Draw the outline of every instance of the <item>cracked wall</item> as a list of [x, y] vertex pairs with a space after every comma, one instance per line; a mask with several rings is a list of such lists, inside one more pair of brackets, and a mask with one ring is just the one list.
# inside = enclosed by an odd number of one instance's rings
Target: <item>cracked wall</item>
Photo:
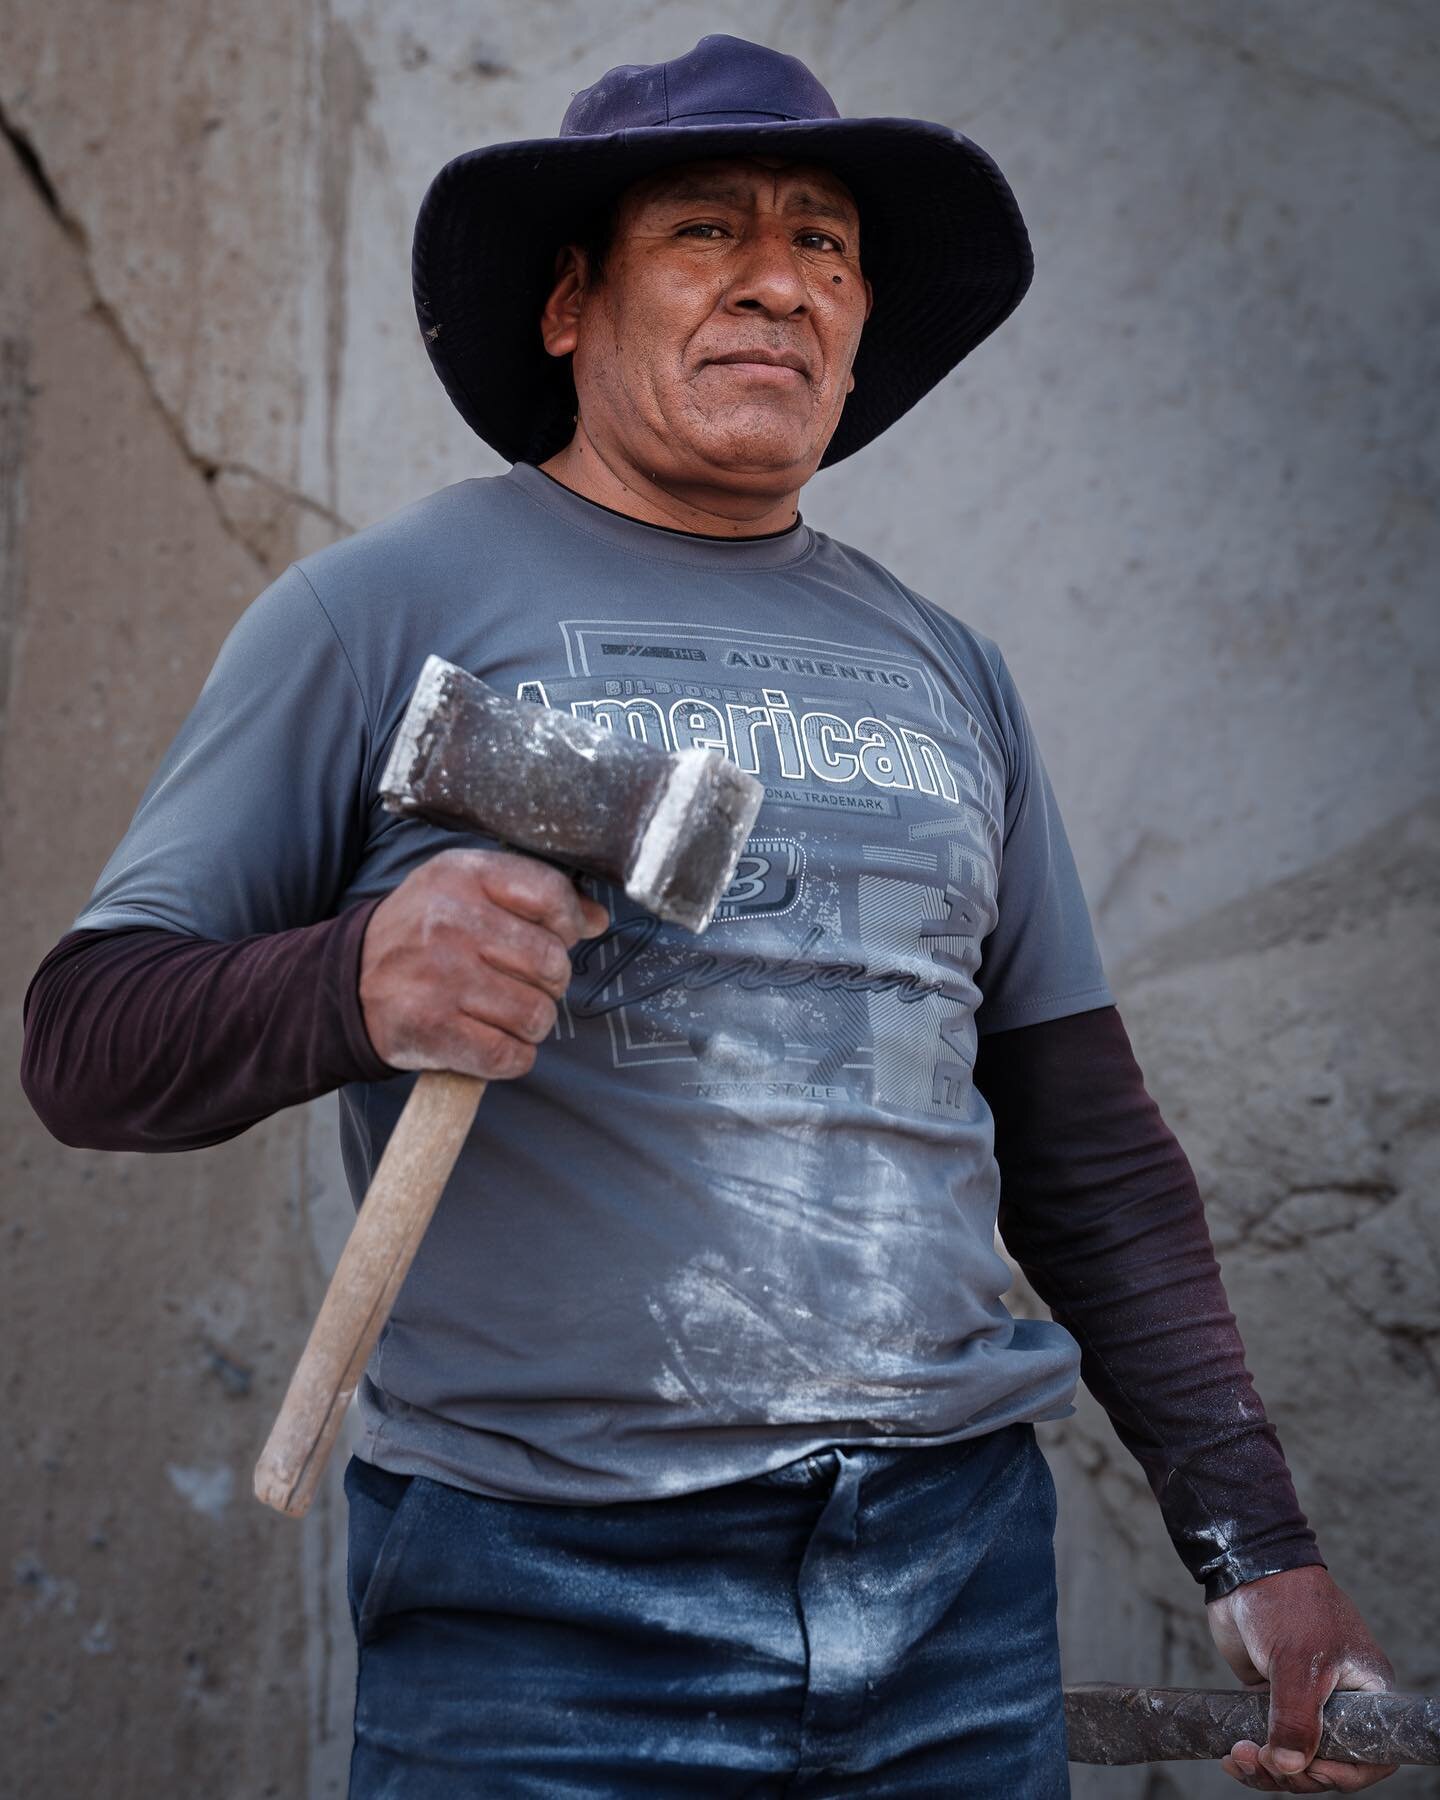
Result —
[[[302, 1155], [311, 1127], [299, 1115], [277, 1120], [241, 1142], [188, 1159], [113, 1157], [66, 1152], [44, 1137], [17, 1092], [12, 1062], [3, 1097], [7, 1470], [0, 1618], [10, 1650], [0, 1691], [8, 1742], [2, 1788], [17, 1795], [229, 1792], [291, 1794], [308, 1758], [319, 1705], [290, 1703], [316, 1631], [312, 1566], [335, 1517], [332, 1495], [306, 1537], [275, 1530], [248, 1501], [246, 1468], [287, 1373], [299, 1321], [315, 1300], [321, 1271], [309, 1247]], [[80, 248], [9, 153], [0, 166], [6, 252], [0, 288], [4, 508], [0, 569], [9, 657], [3, 762], [5, 878], [11, 906], [3, 956], [7, 1046], [18, 1042], [20, 1001], [29, 972], [89, 889], [98, 847], [112, 841], [230, 621], [257, 586], [257, 561], [222, 524], [203, 472], [187, 457], [88, 278]]]
[[[444, 400], [417, 340], [408, 294], [408, 235], [425, 181], [462, 147], [552, 132], [572, 92], [613, 62], [671, 56], [710, 29], [763, 38], [810, 60], [850, 112], [929, 115], [974, 133], [1012, 177], [1036, 240], [1037, 284], [1014, 320], [898, 429], [809, 490], [806, 511], [1002, 642], [1039, 726], [1136, 1048], [1199, 1171], [1256, 1370], [1337, 1573], [1376, 1618], [1409, 1685], [1437, 1684], [1426, 1480], [1435, 1442], [1435, 704], [1440, 614], [1433, 604], [1437, 240], [1416, 206], [1440, 147], [1436, 46], [1417, 7], [1306, 3], [1031, 0], [1003, 9], [953, 0], [622, 0], [607, 9], [355, 1], [0, 4], [0, 219], [0, 761], [11, 916], [4, 995], [14, 1044], [25, 978], [78, 906], [230, 621], [287, 561], [456, 477], [497, 467]], [[346, 1220], [324, 1105], [193, 1158], [88, 1157], [50, 1144], [6, 1084], [5, 1293], [16, 1482], [7, 1484], [0, 1603], [16, 1658], [0, 1697], [24, 1792], [81, 1792], [104, 1744], [113, 1794], [342, 1792], [347, 1658], [333, 1498], [301, 1532], [250, 1505], [247, 1474]], [[1086, 1409], [1049, 1437], [1063, 1492], [1062, 1621], [1071, 1676], [1218, 1680], [1195, 1592], [1162, 1541], [1152, 1503], [1103, 1422]], [[1232, 1791], [1208, 1770], [1082, 1775], [1081, 1795], [1157, 1800]], [[1440, 1792], [1412, 1773], [1387, 1792]]]

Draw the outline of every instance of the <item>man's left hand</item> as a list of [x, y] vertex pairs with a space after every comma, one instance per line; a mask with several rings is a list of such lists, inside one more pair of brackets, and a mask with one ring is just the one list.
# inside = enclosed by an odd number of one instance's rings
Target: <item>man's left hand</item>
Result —
[[1240, 1680], [1248, 1686], [1271, 1686], [1267, 1741], [1263, 1747], [1242, 1739], [1220, 1765], [1241, 1784], [1256, 1791], [1301, 1794], [1333, 1792], [1350, 1793], [1372, 1786], [1394, 1772], [1392, 1766], [1366, 1766], [1316, 1759], [1324, 1703], [1337, 1688], [1383, 1692], [1393, 1686], [1393, 1669], [1352, 1602], [1321, 1567], [1303, 1567], [1246, 1583], [1206, 1607], [1215, 1644]]

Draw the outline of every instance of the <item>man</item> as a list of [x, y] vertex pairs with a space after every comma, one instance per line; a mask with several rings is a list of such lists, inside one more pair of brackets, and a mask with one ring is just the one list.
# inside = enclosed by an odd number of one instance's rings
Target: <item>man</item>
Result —
[[[415, 234], [416, 301], [433, 362], [467, 421], [517, 466], [499, 479], [463, 482], [292, 569], [242, 618], [80, 921], [41, 968], [29, 1001], [26, 1086], [59, 1136], [105, 1147], [171, 1149], [219, 1141], [278, 1108], [340, 1086], [350, 1183], [362, 1191], [417, 1068], [457, 1068], [496, 1080], [361, 1390], [364, 1444], [351, 1469], [351, 1595], [360, 1647], [354, 1795], [1059, 1795], [1067, 1791], [1054, 1622], [1053, 1495], [1031, 1426], [1066, 1413], [1077, 1361], [1146, 1470], [1232, 1667], [1273, 1687], [1268, 1743], [1235, 1745], [1226, 1769], [1261, 1791], [1358, 1790], [1384, 1775], [1314, 1761], [1320, 1704], [1336, 1685], [1385, 1686], [1389, 1664], [1324, 1568], [1247, 1372], [1184, 1158], [1147, 1097], [1102, 973], [1061, 823], [1016, 690], [996, 648], [865, 557], [805, 527], [795, 502], [813, 471], [876, 438], [1011, 312], [1029, 283], [1029, 246], [1009, 187], [975, 145], [924, 122], [844, 120], [800, 63], [720, 36], [666, 65], [613, 70], [573, 102], [558, 140], [472, 152], [436, 178]], [[504, 688], [669, 746], [717, 745], [766, 780], [767, 804], [712, 933], [699, 942], [542, 864], [383, 813], [375, 781], [418, 666], [433, 650]], [[1010, 1320], [991, 1231], [1000, 1227], [1062, 1325]]]

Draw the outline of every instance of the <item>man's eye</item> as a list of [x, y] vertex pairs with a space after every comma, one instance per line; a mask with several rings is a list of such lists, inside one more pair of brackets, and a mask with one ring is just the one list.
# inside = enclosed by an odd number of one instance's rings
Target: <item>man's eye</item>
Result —
[[844, 247], [839, 240], [827, 233], [818, 230], [804, 232], [798, 235], [797, 241], [806, 246], [843, 253]]
[[707, 222], [696, 222], [680, 227], [676, 235], [693, 235], [708, 239], [725, 235], [723, 227]]

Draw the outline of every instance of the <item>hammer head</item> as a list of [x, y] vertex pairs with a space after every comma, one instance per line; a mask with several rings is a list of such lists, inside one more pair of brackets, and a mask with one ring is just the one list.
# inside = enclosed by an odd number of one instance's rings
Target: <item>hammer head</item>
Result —
[[382, 801], [392, 812], [420, 814], [437, 825], [487, 833], [508, 845], [620, 884], [632, 899], [659, 917], [702, 932], [731, 879], [764, 795], [762, 785], [714, 750], [666, 751], [558, 710], [508, 699], [456, 666], [433, 655], [426, 660], [381, 781]]

